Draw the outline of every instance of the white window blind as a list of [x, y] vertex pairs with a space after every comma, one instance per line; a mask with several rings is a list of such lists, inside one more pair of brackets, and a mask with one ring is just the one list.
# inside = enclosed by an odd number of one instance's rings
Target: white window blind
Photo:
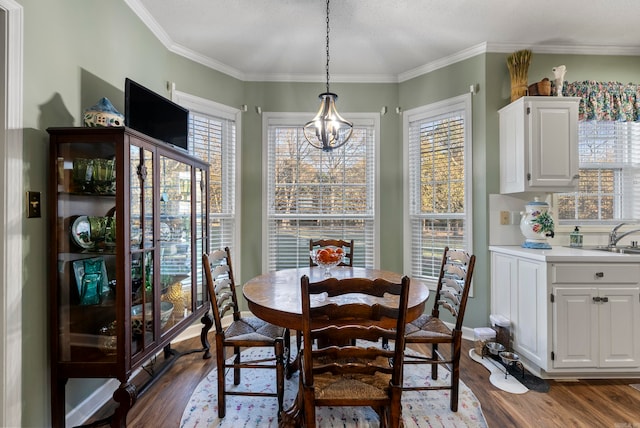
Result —
[[605, 222], [617, 223], [621, 221], [629, 221], [640, 218], [640, 124], [636, 122], [592, 121], [581, 121], [578, 126], [579, 164], [580, 179], [577, 192], [563, 193], [556, 195], [559, 224], [601, 224]]
[[305, 140], [302, 129], [306, 116], [284, 117], [266, 116], [268, 150], [265, 168], [266, 180], [266, 207], [265, 268], [269, 271], [300, 266], [309, 266], [309, 239], [335, 239], [354, 240], [354, 266], [373, 267], [374, 262], [375, 208], [375, 129], [373, 121], [361, 121], [355, 123], [352, 137], [346, 145], [331, 152], [327, 152], [314, 148]]
[[210, 249], [224, 248], [226, 246], [234, 247], [235, 217], [235, 142], [236, 126], [234, 120], [211, 116], [191, 111], [189, 117], [189, 152], [209, 164], [209, 207]]
[[408, 171], [407, 181], [408, 213], [407, 225], [409, 264], [405, 269], [410, 271], [411, 275], [429, 281], [438, 278], [444, 246], [471, 251], [471, 207], [470, 188], [471, 167], [470, 96], [467, 95], [406, 112], [405, 121], [405, 131], [407, 135], [406, 159]]

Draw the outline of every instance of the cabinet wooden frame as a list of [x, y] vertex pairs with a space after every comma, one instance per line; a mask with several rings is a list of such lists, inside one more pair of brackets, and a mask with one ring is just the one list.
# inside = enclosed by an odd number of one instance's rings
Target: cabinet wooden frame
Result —
[[[49, 128], [50, 142], [50, 170], [48, 207], [49, 219], [49, 277], [52, 425], [59, 428], [65, 425], [65, 386], [69, 378], [117, 378], [121, 384], [112, 396], [119, 405], [110, 421], [112, 426], [126, 426], [126, 415], [147, 383], [151, 383], [168, 368], [179, 355], [171, 350], [171, 341], [198, 319], [203, 323], [201, 337], [203, 357], [210, 358], [207, 334], [212, 324], [200, 256], [209, 247], [208, 205], [209, 165], [204, 162], [166, 144], [126, 127], [100, 128]], [[165, 242], [161, 239], [162, 185], [171, 172], [162, 175], [161, 160], [173, 164], [183, 174], [185, 185], [181, 208], [185, 214], [179, 220], [183, 226], [181, 254], [185, 271], [184, 282], [175, 282], [178, 299], [173, 301], [162, 283], [164, 267], [168, 266]], [[98, 256], [105, 259], [109, 288], [95, 305], [77, 306], [70, 300], [68, 290], [76, 285], [70, 266], [74, 260]], [[75, 158], [115, 159], [115, 190], [113, 194], [73, 187], [72, 166]], [[115, 217], [115, 243], [100, 242], [90, 249], [72, 245], [68, 224], [70, 217], [80, 215], [104, 216], [108, 212]], [[133, 372], [160, 352], [164, 352], [165, 360], [153, 369], [154, 374], [141, 387], [133, 385], [130, 378]], [[142, 304], [145, 309], [148, 302], [152, 312], [142, 311], [141, 331], [133, 327], [132, 306]], [[142, 257], [146, 264], [138, 284], [132, 272], [135, 257]], [[160, 310], [162, 301], [170, 301], [174, 307], [168, 315]], [[142, 227], [141, 236], [134, 234], [131, 225], [139, 220]], [[132, 211], [141, 205], [140, 214]]]

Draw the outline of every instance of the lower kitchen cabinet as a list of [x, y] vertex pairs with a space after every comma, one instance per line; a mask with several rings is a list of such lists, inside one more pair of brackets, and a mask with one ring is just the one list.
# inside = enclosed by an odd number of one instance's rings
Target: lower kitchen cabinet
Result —
[[599, 265], [567, 264], [561, 265], [553, 264], [551, 268], [553, 282], [551, 298], [554, 330], [554, 344], [552, 358], [554, 368], [636, 368], [640, 367], [640, 288], [638, 284], [640, 273], [638, 265]]
[[588, 251], [562, 249], [541, 251], [514, 247], [491, 247], [491, 313], [505, 316], [511, 321], [512, 347], [525, 361], [529, 368], [545, 377], [562, 377], [573, 376], [590, 377], [640, 375], [640, 259], [634, 256], [606, 257], [602, 259]]

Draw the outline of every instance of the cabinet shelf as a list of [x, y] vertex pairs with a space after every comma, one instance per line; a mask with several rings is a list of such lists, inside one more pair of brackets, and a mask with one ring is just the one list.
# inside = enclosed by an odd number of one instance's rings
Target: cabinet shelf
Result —
[[[49, 266], [52, 403], [52, 425], [63, 427], [65, 419], [65, 384], [69, 378], [117, 378], [122, 384], [114, 394], [120, 406], [114, 417], [118, 419], [117, 426], [125, 426], [127, 412], [136, 400], [136, 389], [128, 380], [134, 370], [163, 350], [167, 356], [171, 342], [178, 334], [198, 320], [202, 322], [202, 351], [205, 358], [210, 358], [207, 334], [212, 325], [200, 255], [208, 249], [208, 193], [209, 165], [150, 137], [125, 127], [114, 128], [50, 128], [50, 193], [53, 197], [48, 207], [51, 233]], [[97, 164], [108, 163], [114, 176], [97, 182], [90, 169], [83, 170], [80, 189], [73, 178], [79, 168], [88, 159]], [[177, 204], [166, 198], [177, 185], [181, 190], [180, 200]], [[94, 190], [115, 189], [114, 193]]]

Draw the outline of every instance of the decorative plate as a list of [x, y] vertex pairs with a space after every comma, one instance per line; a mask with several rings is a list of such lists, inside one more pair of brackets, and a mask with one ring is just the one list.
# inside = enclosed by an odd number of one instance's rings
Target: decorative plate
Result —
[[74, 242], [80, 247], [86, 249], [92, 248], [95, 244], [91, 239], [91, 235], [90, 224], [89, 220], [87, 216], [78, 216], [73, 222], [71, 228], [71, 235]]

